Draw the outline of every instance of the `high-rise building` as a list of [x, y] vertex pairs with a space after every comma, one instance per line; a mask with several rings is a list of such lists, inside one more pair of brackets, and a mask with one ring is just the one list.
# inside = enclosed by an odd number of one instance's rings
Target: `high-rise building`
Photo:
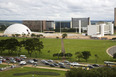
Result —
[[81, 22], [81, 27], [83, 30], [87, 30], [87, 26], [90, 25], [90, 18], [89, 17], [87, 18], [72, 18], [72, 28], [79, 28], [79, 19]]
[[116, 26], [116, 8], [114, 8], [114, 26]]
[[24, 23], [23, 24], [30, 28], [32, 31], [36, 31], [40, 32], [52, 30], [54, 29], [54, 21], [50, 21], [42, 20], [26, 20], [22, 22]]
[[60, 27], [63, 28], [70, 28], [71, 21], [55, 21], [55, 27], [56, 29], [60, 29]]

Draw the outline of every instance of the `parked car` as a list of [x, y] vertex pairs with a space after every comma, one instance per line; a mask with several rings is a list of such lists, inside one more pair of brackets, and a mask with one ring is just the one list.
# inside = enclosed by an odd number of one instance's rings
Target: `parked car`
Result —
[[39, 60], [36, 59], [32, 59], [36, 62]]
[[70, 61], [69, 63], [65, 63], [68, 65], [71, 65]]
[[50, 64], [51, 67], [55, 67], [55, 65], [54, 64]]
[[22, 65], [26, 65], [26, 61], [20, 61], [20, 63], [18, 64]]
[[60, 65], [64, 65], [64, 63], [60, 62], [61, 63], [57, 63]]
[[33, 64], [34, 62], [34, 60], [28, 60], [27, 63]]
[[16, 57], [15, 59], [18, 63], [19, 61], [20, 63], [21, 59], [20, 57]]
[[65, 68], [65, 66], [64, 65], [60, 65], [60, 68]]
[[69, 63], [69, 61], [65, 60], [64, 63]]
[[6, 62], [6, 58], [5, 60], [3, 57], [2, 62]]
[[3, 71], [4, 69], [5, 68], [0, 68], [0, 71]]
[[60, 64], [54, 63], [55, 66], [58, 66]]
[[49, 64], [46, 60], [45, 65], [50, 65], [50, 62]]
[[13, 57], [9, 57], [9, 60], [14, 60], [14, 58]]
[[10, 60], [11, 63], [16, 63], [16, 61], [14, 60]]
[[42, 63], [46, 63], [48, 61], [44, 60], [41, 60]]
[[53, 62], [53, 60], [46, 60], [49, 62]]
[[91, 69], [95, 67], [91, 65], [87, 66]]
[[0, 60], [1, 59], [4, 57], [0, 56]]
[[11, 65], [11, 68], [15, 68], [16, 66], [15, 65]]
[[26, 59], [27, 57], [24, 55], [20, 55], [20, 58]]
[[99, 64], [94, 64], [91, 66], [98, 67], [99, 67]]

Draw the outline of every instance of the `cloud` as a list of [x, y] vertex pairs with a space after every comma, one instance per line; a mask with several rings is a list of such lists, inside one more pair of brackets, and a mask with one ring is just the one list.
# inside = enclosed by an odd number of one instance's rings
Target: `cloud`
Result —
[[89, 17], [93, 20], [113, 20], [114, 18], [114, 10], [116, 3], [116, 1], [112, 0], [1, 0], [0, 3], [0, 20], [29, 20], [27, 19], [34, 20], [40, 20], [44, 19], [55, 20], [69, 20], [73, 17]]

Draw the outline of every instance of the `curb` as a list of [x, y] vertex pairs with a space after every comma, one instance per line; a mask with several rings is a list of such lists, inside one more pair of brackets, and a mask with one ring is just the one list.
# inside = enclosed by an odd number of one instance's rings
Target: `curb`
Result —
[[109, 53], [109, 49], [113, 48], [111, 47], [116, 47], [116, 45], [114, 46], [112, 46], [107, 49], [106, 52], [109, 56], [114, 57]]

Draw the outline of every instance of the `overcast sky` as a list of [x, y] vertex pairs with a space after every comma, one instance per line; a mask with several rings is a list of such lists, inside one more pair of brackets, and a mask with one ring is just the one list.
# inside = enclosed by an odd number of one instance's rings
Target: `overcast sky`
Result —
[[114, 9], [116, 5], [116, 0], [0, 0], [0, 20], [71, 20], [72, 17], [77, 18], [90, 17], [91, 20], [114, 20]]

